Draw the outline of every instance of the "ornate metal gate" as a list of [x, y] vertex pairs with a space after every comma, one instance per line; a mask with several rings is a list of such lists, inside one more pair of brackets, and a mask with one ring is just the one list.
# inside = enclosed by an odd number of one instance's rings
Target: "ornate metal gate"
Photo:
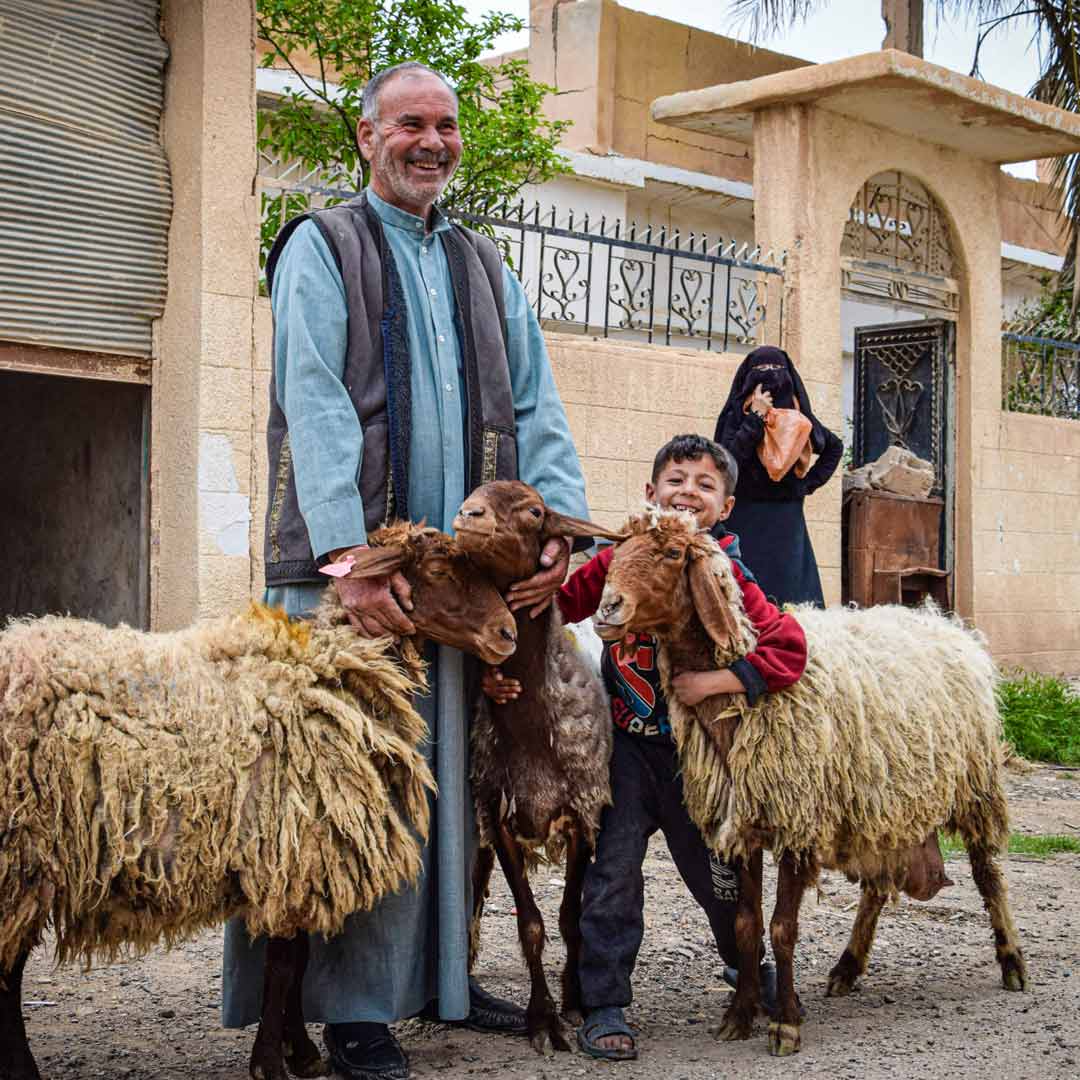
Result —
[[948, 371], [954, 349], [954, 324], [949, 320], [938, 319], [855, 328], [854, 462], [856, 466], [877, 458], [889, 445], [900, 445], [934, 464], [935, 473], [934, 496], [946, 496], [949, 443]]

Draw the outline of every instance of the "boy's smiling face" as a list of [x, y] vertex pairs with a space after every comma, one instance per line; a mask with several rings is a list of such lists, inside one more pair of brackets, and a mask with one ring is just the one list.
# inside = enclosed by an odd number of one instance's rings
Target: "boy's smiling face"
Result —
[[704, 454], [695, 459], [670, 460], [663, 465], [654, 482], [647, 482], [645, 489], [646, 500], [657, 503], [662, 509], [677, 509], [691, 512], [701, 529], [708, 529], [729, 516], [734, 506], [734, 497], [727, 492], [727, 476], [722, 474], [709, 454]]

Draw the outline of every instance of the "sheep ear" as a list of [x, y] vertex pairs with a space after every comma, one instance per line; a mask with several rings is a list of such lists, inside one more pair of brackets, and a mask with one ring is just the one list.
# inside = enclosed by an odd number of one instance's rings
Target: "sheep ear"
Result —
[[712, 567], [711, 554], [691, 551], [688, 567], [689, 586], [695, 609], [701, 622], [714, 643], [725, 650], [738, 643], [738, 626], [728, 600]]
[[406, 560], [405, 551], [400, 545], [389, 545], [385, 546], [357, 549], [350, 553], [353, 559], [353, 563], [346, 576], [355, 579], [386, 576], [402, 568]]
[[546, 512], [543, 532], [546, 540], [555, 537], [565, 537], [569, 538], [586, 537], [605, 539], [617, 542], [627, 539], [627, 533], [613, 531], [586, 520], [568, 516], [548, 508]]

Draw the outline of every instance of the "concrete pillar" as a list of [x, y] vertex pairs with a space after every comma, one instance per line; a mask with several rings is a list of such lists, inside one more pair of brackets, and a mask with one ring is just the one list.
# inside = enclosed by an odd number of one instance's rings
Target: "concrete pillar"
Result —
[[529, 67], [532, 78], [557, 87], [558, 94], [548, 99], [545, 110], [550, 119], [566, 119], [574, 122], [565, 140], [568, 147], [604, 154], [610, 152], [613, 143], [615, 95], [615, 65], [618, 12], [617, 4], [609, 0], [530, 0], [530, 28]]
[[255, 191], [254, 0], [163, 0], [162, 31], [171, 51], [166, 76], [163, 137], [171, 171], [174, 203], [169, 236], [169, 281], [165, 310], [157, 328], [151, 402], [151, 625], [159, 629], [171, 628], [245, 599], [251, 591], [249, 544], [253, 370], [253, 309], [257, 287], [257, 213]]
[[882, 0], [882, 16], [886, 24], [886, 34], [882, 44], [882, 49], [897, 49], [919, 57], [924, 55], [923, 33], [924, 19], [924, 0]]

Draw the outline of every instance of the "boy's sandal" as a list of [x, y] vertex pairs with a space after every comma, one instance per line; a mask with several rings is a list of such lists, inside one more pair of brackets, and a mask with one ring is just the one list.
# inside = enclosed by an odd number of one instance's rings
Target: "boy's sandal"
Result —
[[[610, 1061], [633, 1060], [638, 1056], [635, 1037], [625, 1020], [622, 1008], [615, 1006], [610, 1006], [589, 1011], [577, 1033], [577, 1041], [580, 1048], [591, 1057]], [[607, 1037], [620, 1035], [629, 1038], [632, 1044], [630, 1048], [611, 1048], [598, 1045], [597, 1040]]]

